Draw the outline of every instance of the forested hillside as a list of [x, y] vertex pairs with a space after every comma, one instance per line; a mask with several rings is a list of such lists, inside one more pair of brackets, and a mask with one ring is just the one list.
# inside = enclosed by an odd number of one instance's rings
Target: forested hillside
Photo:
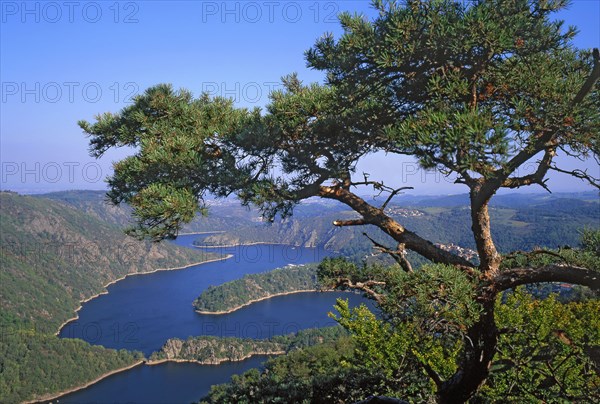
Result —
[[123, 234], [121, 230], [63, 204], [43, 199], [3, 192], [0, 195], [0, 206], [2, 217], [0, 224], [0, 235], [2, 268], [2, 324], [8, 324], [14, 321], [35, 324], [38, 330], [54, 333], [61, 323], [72, 316], [80, 301], [103, 291], [103, 285], [127, 274], [150, 271], [155, 269], [181, 266], [205, 260], [208, 253], [195, 252], [166, 243], [159, 244], [137, 241]]
[[[373, 252], [372, 243], [361, 233], [365, 232], [379, 242], [386, 242], [386, 237], [372, 225], [360, 228], [334, 227], [332, 221], [355, 218], [356, 214], [340, 203], [328, 201], [312, 201], [304, 203], [295, 208], [293, 217], [285, 220], [278, 219], [272, 224], [262, 221], [258, 210], [242, 207], [237, 200], [209, 201], [208, 217], [199, 217], [184, 227], [183, 232], [224, 231], [198, 240], [198, 245], [223, 245], [258, 242], [271, 242], [314, 247], [321, 246], [359, 260]], [[502, 252], [538, 247], [555, 248], [566, 245], [574, 246], [578, 244], [581, 228], [598, 226], [600, 218], [600, 201], [594, 192], [583, 193], [547, 194], [514, 194], [500, 195], [495, 198], [490, 209], [494, 237]], [[388, 207], [391, 216], [402, 220], [410, 230], [437, 243], [452, 244], [471, 249], [475, 247], [469, 226], [468, 195], [426, 196], [402, 195], [396, 197]], [[125, 205], [114, 206], [106, 201], [105, 193], [99, 191], [70, 191], [42, 195], [41, 197], [61, 201], [99, 218], [123, 227], [130, 224], [130, 209]], [[375, 204], [382, 203], [379, 199], [372, 200]]]
[[[527, 204], [520, 198], [503, 198], [490, 208], [491, 219], [494, 224], [493, 235], [502, 252], [538, 247], [556, 248], [565, 245], [577, 245], [580, 235], [580, 229], [586, 226], [597, 226], [600, 215], [600, 201], [596, 198], [553, 197], [549, 198], [531, 196]], [[242, 243], [258, 241], [287, 243], [308, 246], [324, 246], [348, 256], [369, 254], [373, 245], [362, 235], [363, 231], [381, 242], [387, 240], [380, 231], [372, 226], [360, 228], [337, 228], [332, 225], [332, 221], [358, 218], [349, 210], [322, 207], [311, 205], [297, 207], [298, 214], [287, 220], [271, 226], [261, 223], [223, 227], [226, 233], [207, 237], [204, 243], [221, 244]], [[470, 230], [469, 211], [466, 205], [456, 203], [458, 198], [449, 197], [444, 204], [440, 199], [426, 200], [419, 203], [391, 204], [388, 208], [392, 216], [401, 219], [407, 228], [438, 243], [459, 245], [464, 248], [475, 249], [475, 244]], [[320, 220], [314, 220], [318, 215]]]
[[268, 339], [262, 339], [202, 336], [190, 337], [185, 341], [177, 338], [169, 339], [164, 345], [161, 350], [152, 354], [150, 362], [160, 362], [165, 360], [184, 361], [191, 361], [203, 364], [218, 364], [225, 361], [239, 361], [254, 355], [277, 355], [319, 344], [331, 342], [348, 335], [347, 331], [339, 326], [302, 330], [294, 334], [275, 336]]
[[317, 265], [302, 265], [298, 266], [289, 266], [264, 273], [246, 275], [242, 278], [219, 285], [207, 288], [194, 302], [195, 309], [203, 314], [210, 313], [219, 314], [233, 311], [253, 302], [278, 295], [300, 291], [313, 291], [319, 288], [317, 277]]
[[81, 341], [59, 339], [55, 334], [62, 323], [73, 316], [80, 301], [104, 291], [104, 285], [128, 274], [182, 266], [205, 260], [207, 255], [165, 243], [157, 244], [136, 241], [125, 236], [121, 230], [69, 206], [51, 200], [0, 192], [0, 264], [2, 269], [0, 273], [0, 328], [3, 334], [0, 343], [0, 402], [16, 402], [78, 386], [114, 369], [130, 365], [141, 359], [141, 355], [124, 351], [120, 352], [90, 345]]

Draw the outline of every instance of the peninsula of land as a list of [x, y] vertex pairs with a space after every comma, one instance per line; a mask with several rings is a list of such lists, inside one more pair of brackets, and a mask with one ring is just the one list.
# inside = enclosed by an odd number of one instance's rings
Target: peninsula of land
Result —
[[347, 331], [339, 326], [303, 330], [293, 334], [277, 336], [266, 339], [204, 336], [190, 337], [186, 340], [176, 338], [168, 339], [159, 352], [154, 352], [150, 357], [147, 364], [154, 365], [166, 362], [191, 362], [206, 365], [216, 365], [229, 361], [233, 362], [242, 361], [256, 355], [281, 355], [290, 351], [338, 339], [341, 335], [347, 335]]
[[247, 275], [239, 279], [216, 286], [208, 287], [194, 302], [194, 309], [201, 314], [227, 314], [253, 303], [277, 296], [306, 292], [313, 292], [321, 290], [317, 278], [317, 265], [311, 264], [307, 265], [288, 266], [264, 273]]

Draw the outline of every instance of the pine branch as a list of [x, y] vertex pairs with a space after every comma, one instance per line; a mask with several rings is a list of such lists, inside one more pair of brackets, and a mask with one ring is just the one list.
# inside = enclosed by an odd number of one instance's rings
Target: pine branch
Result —
[[594, 187], [600, 189], [600, 179], [588, 174], [587, 170], [576, 169], [572, 170], [564, 170], [559, 168], [555, 165], [553, 165], [548, 168], [555, 171], [573, 176], [573, 177], [581, 179], [587, 182]]
[[558, 253], [551, 251], [539, 249], [538, 249], [528, 252], [519, 250], [515, 251], [510, 254], [505, 256], [504, 258], [506, 259], [515, 258], [520, 255], [522, 255], [528, 257], [528, 258], [535, 255], [541, 255], [543, 254], [553, 256], [560, 259], [564, 262], [566, 263], [567, 262], [565, 258], [561, 255]]
[[397, 250], [392, 250], [379, 243], [370, 237], [366, 232], [362, 234], [366, 237], [374, 244], [375, 248], [384, 253], [391, 255], [394, 260], [401, 266], [404, 271], [409, 272], [413, 272], [412, 266], [408, 260], [405, 256], [406, 252], [404, 248], [403, 244], [399, 244]]
[[325, 186], [321, 185], [318, 196], [323, 198], [336, 200], [345, 204], [361, 215], [367, 224], [375, 225], [399, 243], [403, 243], [407, 249], [414, 251], [433, 262], [451, 265], [456, 265], [462, 268], [473, 268], [474, 266], [471, 262], [457, 255], [442, 249], [431, 242], [404, 228], [401, 224], [385, 214], [382, 210], [371, 205], [355, 194], [339, 186]]
[[338, 278], [335, 283], [335, 287], [343, 287], [351, 289], [359, 290], [364, 292], [375, 300], [378, 304], [382, 304], [385, 297], [384, 295], [376, 292], [373, 289], [374, 286], [385, 286], [387, 282], [376, 281], [354, 282], [348, 278]]
[[552, 160], [556, 154], [554, 148], [547, 148], [541, 161], [538, 161], [538, 167], [535, 173], [520, 177], [510, 177], [505, 179], [502, 183], [502, 187], [511, 188], [517, 188], [534, 184], [537, 184], [543, 187], [546, 191], [551, 192], [546, 184], [547, 179], [543, 179], [551, 167]]
[[356, 226], [368, 224], [364, 219], [356, 219], [354, 220], [337, 220], [333, 221], [333, 225], [339, 227], [352, 226]]
[[589, 287], [594, 290], [600, 290], [600, 272], [577, 266], [562, 264], [551, 264], [536, 268], [514, 268], [501, 271], [493, 280], [494, 287], [501, 291], [514, 288], [519, 285], [549, 282], [562, 282], [580, 285]]
[[592, 89], [598, 79], [600, 79], [600, 52], [598, 48], [594, 48], [593, 51], [594, 65], [593, 69], [591, 73], [586, 80], [580, 90], [574, 98], [571, 105], [576, 105], [582, 101]]
[[421, 363], [425, 370], [428, 375], [436, 385], [438, 389], [443, 385], [443, 381], [440, 376], [431, 366], [426, 363], [421, 362], [423, 363]]
[[383, 212], [389, 203], [393, 198], [395, 196], [403, 190], [414, 189], [414, 187], [399, 187], [401, 188], [394, 189], [390, 194], [386, 200], [380, 208]]

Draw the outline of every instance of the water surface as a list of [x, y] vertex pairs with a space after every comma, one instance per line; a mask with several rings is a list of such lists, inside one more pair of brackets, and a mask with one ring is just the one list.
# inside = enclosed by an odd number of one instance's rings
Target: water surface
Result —
[[[280, 305], [275, 306], [267, 300], [226, 315], [219, 316], [197, 314], [191, 304], [205, 288], [239, 278], [246, 274], [263, 272], [290, 264], [301, 264], [319, 261], [329, 254], [321, 248], [299, 248], [283, 245], [260, 244], [256, 245], [209, 249], [223, 257], [232, 254], [232, 258], [172, 271], [163, 271], [150, 274], [131, 276], [108, 287], [108, 294], [102, 295], [84, 304], [78, 313], [79, 319], [69, 323], [60, 330], [59, 336], [63, 338], [80, 338], [90, 343], [118, 349], [139, 350], [148, 355], [160, 348], [168, 338], [176, 337], [183, 338], [195, 335], [235, 336], [242, 337], [267, 338], [275, 334], [290, 333], [304, 328], [327, 325], [331, 323], [326, 314], [335, 298], [333, 293], [318, 294], [311, 298], [304, 294], [293, 295], [296, 299], [281, 298]], [[198, 235], [179, 236], [175, 243], [189, 247]], [[328, 309], [319, 310], [326, 304]]]
[[113, 375], [85, 389], [60, 397], [59, 401], [55, 400], [51, 402], [75, 404], [92, 403], [138, 403], [149, 404], [168, 403], [172, 404], [197, 402], [209, 392], [211, 385], [228, 382], [232, 374], [239, 374], [251, 368], [260, 367], [266, 356], [255, 356], [244, 361], [232, 363], [224, 363], [220, 365], [199, 365], [191, 363], [165, 363], [151, 366], [142, 365], [127, 371]]
[[[261, 244], [257, 245], [207, 249], [222, 256], [233, 255], [230, 259], [198, 265], [183, 269], [129, 277], [110, 286], [108, 293], [85, 303], [79, 313], [79, 319], [69, 323], [60, 330], [59, 336], [63, 338], [82, 338], [90, 343], [118, 349], [141, 350], [147, 357], [161, 347], [167, 339], [175, 337], [184, 339], [190, 336], [209, 335], [226, 337], [263, 338], [292, 333], [307, 328], [330, 326], [336, 324], [327, 315], [338, 297], [348, 298], [352, 307], [366, 301], [372, 308], [371, 303], [359, 295], [339, 292], [308, 292], [275, 297], [245, 307], [232, 313], [221, 315], [202, 315], [194, 312], [192, 301], [206, 288], [239, 278], [247, 274], [263, 272], [291, 264], [295, 265], [320, 261], [331, 253], [322, 249], [293, 247], [285, 245]], [[197, 401], [209, 392], [211, 385], [228, 381], [232, 375], [260, 365], [265, 360], [265, 356], [256, 356], [241, 362], [212, 365], [201, 365], [190, 363], [167, 363], [151, 366], [143, 365], [111, 376], [87, 388], [62, 397], [56, 403], [188, 403]], [[179, 245], [193, 248], [192, 243], [199, 235], [184, 235], [173, 241]]]

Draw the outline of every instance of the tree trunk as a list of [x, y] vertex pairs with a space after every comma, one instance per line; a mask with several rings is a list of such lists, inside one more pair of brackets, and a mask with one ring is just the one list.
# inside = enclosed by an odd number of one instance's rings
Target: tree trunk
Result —
[[478, 321], [468, 331], [468, 337], [465, 342], [465, 350], [463, 359], [459, 366], [459, 370], [449, 379], [442, 383], [438, 391], [438, 402], [443, 404], [460, 403], [464, 403], [472, 397], [488, 377], [490, 365], [495, 353], [498, 336], [498, 331], [495, 323], [494, 314], [494, 298], [483, 304], [484, 311]]
[[480, 189], [476, 187], [471, 190], [471, 207], [472, 229], [478, 251], [480, 262], [479, 269], [482, 275], [481, 281], [487, 286], [479, 288], [477, 292], [477, 300], [482, 306], [482, 313], [478, 321], [469, 328], [465, 340], [464, 353], [457, 372], [438, 388], [438, 402], [443, 403], [464, 403], [472, 397], [488, 377], [490, 365], [495, 354], [498, 336], [494, 315], [494, 308], [497, 291], [492, 281], [498, 273], [501, 260], [491, 236], [490, 220], [488, 207], [488, 203], [492, 193], [486, 192], [479, 193]]
[[478, 189], [472, 189], [470, 194], [471, 206], [472, 231], [474, 236], [480, 261], [479, 269], [486, 278], [489, 279], [496, 275], [499, 269], [501, 258], [497, 251], [491, 235], [491, 226], [488, 205], [491, 194], [484, 193], [480, 193]]

